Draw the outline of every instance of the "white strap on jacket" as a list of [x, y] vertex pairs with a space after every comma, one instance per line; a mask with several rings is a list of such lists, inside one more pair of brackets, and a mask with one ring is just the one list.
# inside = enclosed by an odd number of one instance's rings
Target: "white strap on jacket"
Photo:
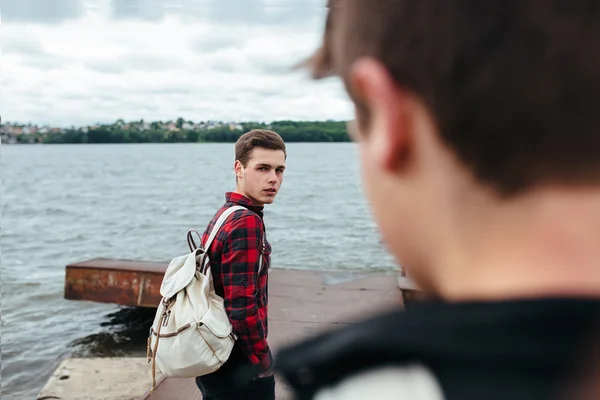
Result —
[[[225, 211], [224, 210], [216, 221], [206, 242], [204, 245], [204, 250], [209, 251], [211, 245], [219, 230], [227, 218], [235, 211], [248, 208], [238, 205], [227, 208]], [[261, 244], [262, 248], [260, 250], [258, 274], [260, 274], [262, 267], [263, 262], [264, 238], [264, 228], [263, 231], [263, 239]], [[208, 258], [207, 258], [205, 262], [208, 262]]]

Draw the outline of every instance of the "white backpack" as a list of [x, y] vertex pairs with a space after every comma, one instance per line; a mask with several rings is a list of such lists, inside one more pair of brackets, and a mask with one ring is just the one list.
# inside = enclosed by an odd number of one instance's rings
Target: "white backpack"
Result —
[[[200, 247], [196, 247], [191, 236], [192, 231], [201, 236], [196, 230], [190, 230], [187, 235], [188, 243], [191, 253], [174, 258], [169, 264], [164, 276], [160, 290], [163, 299], [159, 305], [151, 328], [147, 346], [148, 362], [152, 361], [153, 386], [150, 392], [156, 388], [156, 364], [165, 376], [191, 378], [208, 374], [217, 371], [230, 356], [236, 337], [224, 307], [224, 300], [214, 290], [209, 257], [207, 253], [217, 233], [224, 222], [234, 211], [246, 208], [242, 206], [233, 206], [228, 208], [219, 216], [204, 246], [200, 241]], [[259, 272], [262, 265], [262, 256], [259, 263]]]

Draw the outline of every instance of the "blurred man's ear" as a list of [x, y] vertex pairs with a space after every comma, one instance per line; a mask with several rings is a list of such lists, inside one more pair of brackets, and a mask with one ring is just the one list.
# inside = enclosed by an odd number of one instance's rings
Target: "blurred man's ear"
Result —
[[411, 138], [413, 126], [411, 114], [418, 109], [411, 104], [414, 100], [408, 96], [398, 87], [385, 67], [377, 60], [370, 58], [365, 58], [356, 61], [350, 71], [349, 84], [352, 95], [357, 105], [357, 120], [355, 136], [358, 141], [365, 142], [367, 150], [372, 152], [371, 159], [379, 163], [379, 167], [389, 173], [396, 173], [407, 162], [411, 149]]

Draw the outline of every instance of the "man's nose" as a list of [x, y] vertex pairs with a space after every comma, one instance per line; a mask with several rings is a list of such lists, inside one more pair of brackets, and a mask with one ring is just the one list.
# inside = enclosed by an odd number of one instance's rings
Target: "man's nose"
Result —
[[276, 183], [278, 179], [278, 177], [276, 171], [272, 170], [269, 174], [269, 183]]

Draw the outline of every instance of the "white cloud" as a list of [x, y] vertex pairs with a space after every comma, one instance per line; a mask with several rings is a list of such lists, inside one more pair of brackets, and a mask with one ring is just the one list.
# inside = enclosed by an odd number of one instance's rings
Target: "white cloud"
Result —
[[[254, 9], [254, 19], [244, 17], [243, 9], [227, 14], [236, 3], [239, 7], [260, 4], [260, 0], [244, 3], [222, 0], [223, 7], [217, 8], [206, 0], [193, 8], [175, 0], [170, 8], [114, 8], [109, 1], [96, 0], [87, 2], [79, 18], [73, 18], [74, 10], [65, 10], [66, 19], [60, 23], [42, 23], [35, 12], [28, 21], [26, 11], [21, 10], [18, 18], [7, 18], [2, 27], [2, 121], [46, 123], [64, 126], [111, 122], [119, 118], [127, 120], [164, 120], [182, 117], [193, 120], [213, 120], [344, 119], [351, 117], [351, 107], [339, 81], [311, 82], [303, 72], [291, 72], [291, 66], [314, 50], [319, 43], [325, 11], [318, 1], [265, 0], [266, 8]], [[52, 22], [61, 18], [54, 13]]]

